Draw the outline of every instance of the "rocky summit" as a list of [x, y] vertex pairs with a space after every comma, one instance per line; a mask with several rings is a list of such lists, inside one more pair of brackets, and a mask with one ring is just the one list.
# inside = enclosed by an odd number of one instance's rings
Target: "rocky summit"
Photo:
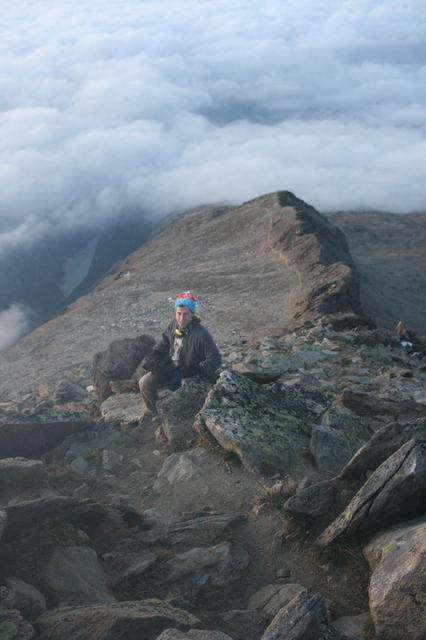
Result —
[[[370, 280], [368, 275], [384, 258], [372, 245], [402, 246], [401, 223], [385, 215], [380, 221], [382, 237], [373, 236], [381, 214], [360, 214], [356, 221], [350, 212], [325, 216], [287, 191], [265, 195], [238, 207], [204, 206], [165, 220], [146, 243], [115, 266], [88, 294], [1, 354], [0, 451], [0, 639], [147, 640], [415, 640], [426, 638], [426, 508], [426, 341], [421, 332], [420, 304], [408, 295], [423, 282], [420, 275], [406, 290], [406, 310], [390, 296], [384, 267]], [[197, 296], [203, 321], [220, 347], [224, 361], [215, 381], [191, 377], [176, 391], [162, 390], [156, 416], [147, 410], [137, 388], [143, 365], [171, 316], [176, 293], [190, 287]], [[421, 260], [416, 243], [425, 231], [426, 217], [416, 213], [417, 231], [409, 250], [411, 271]], [[401, 286], [405, 263], [402, 256], [394, 286]], [[400, 239], [383, 230], [387, 219]]]

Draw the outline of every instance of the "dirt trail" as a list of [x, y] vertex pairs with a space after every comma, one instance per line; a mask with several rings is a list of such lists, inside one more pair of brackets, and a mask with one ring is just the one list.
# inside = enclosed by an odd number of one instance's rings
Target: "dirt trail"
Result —
[[[140, 513], [153, 509], [162, 511], [169, 517], [188, 518], [190, 514], [208, 513], [212, 511], [240, 514], [245, 517], [226, 531], [212, 536], [211, 531], [186, 533], [184, 543], [158, 543], [151, 549], [156, 553], [165, 554], [188, 550], [194, 547], [217, 544], [225, 540], [240, 543], [250, 554], [250, 566], [235, 584], [230, 597], [227, 589], [225, 599], [218, 593], [213, 602], [200, 600], [199, 607], [191, 611], [203, 620], [207, 627], [221, 629], [230, 635], [248, 640], [259, 640], [268, 621], [262, 620], [254, 627], [243, 619], [237, 625], [238, 632], [229, 629], [218, 614], [227, 610], [246, 610], [249, 598], [262, 587], [272, 584], [298, 583], [313, 593], [319, 593], [330, 600], [333, 618], [361, 613], [368, 610], [365, 566], [358, 556], [352, 555], [350, 551], [343, 558], [338, 572], [313, 552], [310, 541], [290, 534], [286, 539], [287, 522], [283, 512], [267, 505], [256, 510], [257, 497], [275, 482], [249, 473], [213, 450], [209, 450], [195, 441], [193, 449], [173, 454], [188, 457], [195, 461], [193, 476], [183, 481], [168, 482], [158, 485], [158, 474], [170, 453], [165, 445], [156, 443], [153, 425], [145, 428], [138, 427], [133, 434], [138, 436], [138, 442], [134, 439], [131, 445], [116, 448], [115, 453], [124, 455], [123, 463], [111, 473], [99, 471], [92, 485], [91, 496], [99, 502], [123, 504], [134, 508]], [[156, 597], [148, 588], [145, 597]], [[142, 544], [137, 553], [144, 550]]]

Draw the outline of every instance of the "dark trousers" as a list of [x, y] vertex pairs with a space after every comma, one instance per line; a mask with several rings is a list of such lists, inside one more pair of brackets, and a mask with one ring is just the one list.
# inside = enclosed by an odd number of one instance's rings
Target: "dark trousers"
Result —
[[179, 370], [176, 369], [165, 384], [164, 383], [160, 384], [157, 374], [149, 373], [145, 374], [139, 381], [139, 388], [148, 410], [154, 413], [157, 413], [157, 408], [156, 406], [159, 399], [158, 390], [161, 388], [167, 387], [173, 391], [177, 389], [181, 386], [181, 378]]

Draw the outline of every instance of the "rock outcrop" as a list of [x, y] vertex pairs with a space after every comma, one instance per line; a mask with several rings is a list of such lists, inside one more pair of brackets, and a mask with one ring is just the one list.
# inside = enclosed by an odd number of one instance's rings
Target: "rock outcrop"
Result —
[[322, 597], [317, 594], [310, 598], [305, 589], [294, 598], [278, 612], [264, 633], [261, 640], [279, 640], [284, 637], [287, 640], [304, 640], [310, 638], [317, 640], [339, 640], [339, 635], [330, 625], [330, 619], [326, 603]]
[[149, 355], [152, 351], [155, 341], [151, 336], [143, 335], [136, 338], [130, 338], [112, 341], [108, 348], [105, 351], [96, 353], [93, 359], [92, 370], [93, 385], [98, 402], [101, 403], [113, 394], [109, 381], [125, 380], [129, 379], [136, 371], [143, 358]]
[[373, 531], [396, 516], [402, 517], [406, 515], [420, 515], [426, 496], [426, 443], [419, 443], [414, 440], [410, 440], [378, 467], [351, 501], [346, 509], [321, 535], [316, 542], [320, 546], [327, 546], [341, 536], [353, 536], [358, 533], [368, 531]]
[[370, 565], [372, 572], [369, 588], [370, 609], [377, 635], [392, 640], [420, 640], [426, 636], [426, 619], [424, 614], [426, 609], [425, 581], [426, 577], [426, 518], [413, 522], [408, 522], [395, 529], [377, 535], [364, 549], [364, 553]]
[[272, 248], [280, 253], [286, 264], [297, 271], [300, 285], [292, 294], [295, 312], [292, 324], [297, 325], [316, 322], [329, 323], [338, 328], [351, 327], [369, 323], [361, 308], [359, 278], [343, 233], [312, 207], [295, 197], [291, 192], [283, 191], [277, 194], [278, 203], [283, 209], [272, 213], [268, 238]]
[[35, 627], [41, 640], [62, 640], [67, 637], [77, 640], [107, 640], [112, 637], [122, 637], [128, 640], [139, 640], [143, 638], [150, 640], [155, 640], [164, 629], [171, 626], [180, 630], [184, 630], [199, 626], [200, 622], [196, 617], [178, 608], [173, 607], [167, 603], [156, 600], [136, 601], [138, 602], [126, 601], [104, 605], [98, 605], [75, 607], [64, 607], [60, 609], [48, 611], [38, 618]]
[[87, 417], [85, 421], [49, 422], [34, 422], [10, 423], [0, 424], [0, 458], [27, 457], [39, 456], [53, 449], [63, 441], [69, 434], [86, 429], [94, 423]]
[[276, 388], [268, 389], [253, 382], [236, 373], [224, 371], [208, 396], [205, 404], [198, 415], [195, 428], [200, 435], [210, 434], [224, 449], [237, 455], [246, 469], [257, 473], [279, 471], [283, 473], [299, 473], [304, 466], [302, 461], [304, 448], [308, 446], [312, 426], [320, 413], [326, 409], [327, 397], [319, 392], [314, 393], [315, 401], [310, 403], [293, 389], [280, 385]]

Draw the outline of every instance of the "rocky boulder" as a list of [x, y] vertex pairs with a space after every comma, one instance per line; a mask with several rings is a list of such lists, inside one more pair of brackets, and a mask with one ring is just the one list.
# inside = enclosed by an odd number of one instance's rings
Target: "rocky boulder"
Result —
[[426, 516], [417, 521], [409, 522], [397, 528], [377, 535], [364, 550], [364, 554], [368, 561], [372, 570], [369, 591], [370, 609], [377, 635], [388, 640], [420, 640], [426, 637], [426, 595], [425, 591], [426, 569]]
[[246, 569], [249, 563], [249, 554], [237, 543], [224, 542], [212, 547], [197, 547], [177, 555], [166, 562], [164, 568], [167, 576], [161, 581], [174, 589], [173, 591], [193, 597], [197, 595], [201, 590], [213, 592], [219, 588], [223, 589], [227, 585], [238, 579], [242, 571]]
[[201, 626], [199, 620], [193, 615], [159, 600], [142, 600], [140, 601], [125, 601], [101, 605], [66, 607], [47, 611], [36, 621], [35, 626], [40, 640], [63, 640], [68, 637], [77, 640], [110, 640], [114, 638], [124, 638], [128, 640], [155, 640], [164, 629], [172, 627], [182, 631]]
[[306, 590], [303, 590], [278, 612], [262, 636], [261, 640], [340, 640], [340, 636], [330, 625], [328, 609], [324, 599], [319, 595], [309, 596]]
[[47, 484], [47, 471], [43, 462], [39, 460], [30, 460], [20, 457], [15, 458], [7, 458], [0, 460], [0, 500], [4, 502], [12, 497], [16, 498], [25, 496], [28, 500], [29, 497], [40, 497], [40, 492]]
[[24, 619], [19, 611], [15, 609], [5, 609], [0, 606], [0, 636], [2, 640], [30, 640], [35, 637], [34, 629], [30, 623]]
[[0, 458], [23, 457], [31, 458], [35, 456], [39, 456], [53, 449], [61, 443], [69, 434], [87, 429], [94, 423], [87, 416], [86, 420], [72, 421], [36, 422], [8, 423], [0, 424]]
[[371, 531], [393, 518], [421, 513], [424, 500], [426, 496], [426, 443], [421, 443], [411, 440], [405, 444], [377, 468], [357, 493], [343, 512], [321, 535], [316, 542], [320, 546], [328, 545], [341, 536], [352, 536], [360, 532]]
[[248, 602], [248, 609], [258, 609], [263, 617], [270, 620], [285, 606], [305, 589], [301, 585], [289, 583], [290, 584], [274, 584], [265, 586], [253, 595]]
[[162, 425], [162, 429], [170, 445], [176, 450], [184, 447], [190, 442], [194, 435], [192, 428], [193, 423], [196, 415], [202, 407], [208, 392], [211, 388], [211, 383], [205, 379], [198, 377], [185, 379], [181, 388], [165, 396], [158, 404], [158, 410]]
[[341, 635], [343, 640], [371, 640], [371, 635], [372, 621], [369, 613], [364, 613], [354, 616], [345, 616], [332, 621], [333, 626]]
[[3, 533], [3, 541], [12, 541], [27, 533], [32, 529], [47, 526], [55, 526], [59, 524], [70, 523], [76, 527], [91, 531], [95, 530], [107, 521], [109, 517], [113, 518], [114, 511], [109, 506], [99, 504], [88, 498], [83, 499], [60, 496], [27, 501], [7, 506], [6, 510], [7, 518]]
[[387, 424], [376, 431], [368, 442], [360, 448], [340, 473], [340, 478], [344, 479], [362, 476], [368, 471], [372, 471], [375, 469], [406, 442], [409, 440], [414, 439], [421, 441], [426, 441], [426, 417], [404, 423], [396, 422], [392, 422]]
[[284, 509], [293, 515], [321, 516], [327, 513], [335, 503], [337, 498], [338, 490], [333, 481], [323, 481], [303, 488], [285, 502]]
[[169, 514], [166, 514], [155, 509], [143, 512], [143, 520], [146, 525], [153, 527], [139, 532], [126, 542], [134, 541], [139, 548], [141, 543], [152, 544], [161, 540], [168, 540], [172, 545], [185, 540], [187, 536], [191, 541], [195, 538], [200, 538], [205, 542], [211, 540], [216, 540], [220, 537], [224, 537], [225, 532], [234, 524], [242, 522], [246, 518], [242, 514], [213, 511], [206, 510], [199, 513], [192, 513], [186, 514], [185, 518], [179, 519], [171, 518]]
[[[380, 415], [393, 417], [397, 419], [408, 419], [426, 415], [426, 396], [421, 398], [417, 401], [413, 399], [411, 393], [403, 393], [395, 394], [392, 388], [385, 390], [380, 389], [377, 385], [369, 385], [365, 389], [361, 386], [350, 389], [346, 389], [341, 396], [341, 401], [343, 406], [360, 415], [376, 416]], [[413, 386], [406, 383], [405, 387]], [[377, 387], [371, 389], [372, 386]]]
[[327, 404], [326, 396], [321, 392], [283, 385], [260, 385], [236, 373], [225, 370], [221, 373], [218, 381], [208, 395], [205, 403], [194, 423], [195, 430], [202, 436], [212, 437], [224, 449], [237, 455], [246, 469], [256, 473], [280, 472], [301, 475], [305, 474], [309, 465], [305, 453], [309, 443], [313, 425]]
[[134, 338], [127, 338], [112, 341], [108, 348], [104, 351], [96, 353], [93, 360], [92, 369], [92, 376], [95, 393], [99, 403], [101, 403], [113, 394], [109, 382], [119, 380], [126, 380], [132, 377], [141, 361], [152, 352], [155, 341], [151, 336], [145, 334]]
[[122, 394], [111, 395], [101, 403], [100, 408], [101, 414], [107, 422], [117, 421], [126, 424], [135, 424], [141, 421], [147, 409], [144, 401], [139, 393], [120, 393]]
[[49, 592], [53, 594], [52, 598], [54, 606], [61, 606], [87, 604], [97, 604], [114, 602], [115, 598], [108, 592], [104, 573], [98, 561], [96, 552], [92, 548], [84, 546], [72, 546], [70, 547], [59, 547], [53, 548], [50, 556], [41, 571], [43, 580]]
[[342, 469], [351, 458], [351, 452], [349, 444], [343, 433], [331, 428], [318, 425], [313, 426], [310, 442], [310, 450], [320, 471], [334, 475], [340, 472]]
[[82, 400], [87, 397], [88, 393], [85, 388], [78, 383], [71, 380], [63, 379], [59, 380], [55, 387], [53, 398], [54, 403], [59, 404], [63, 404], [71, 402], [78, 402]]
[[184, 453], [176, 453], [172, 454], [166, 458], [157, 476], [153, 489], [157, 491], [161, 491], [165, 487], [179, 483], [194, 480], [202, 475], [203, 471], [203, 462], [207, 456], [207, 452], [200, 447], [195, 449], [187, 451]]
[[13, 606], [20, 611], [25, 618], [29, 620], [34, 620], [46, 610], [46, 601], [44, 595], [32, 585], [19, 578], [10, 577], [5, 579], [5, 583], [11, 592], [13, 600]]

